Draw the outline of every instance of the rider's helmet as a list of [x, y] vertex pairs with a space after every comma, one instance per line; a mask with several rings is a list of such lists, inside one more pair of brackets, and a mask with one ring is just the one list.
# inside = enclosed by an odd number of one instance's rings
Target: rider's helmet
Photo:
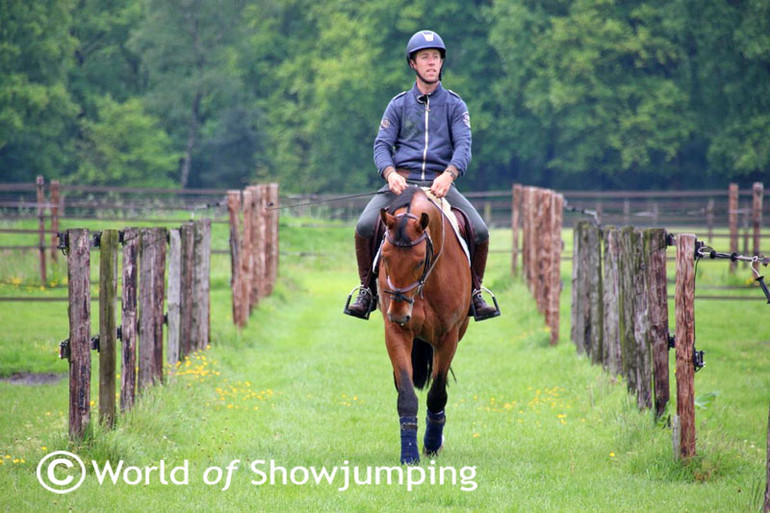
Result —
[[442, 39], [437, 33], [429, 30], [422, 30], [415, 33], [410, 39], [406, 48], [406, 58], [408, 63], [417, 51], [425, 49], [438, 49], [443, 61], [445, 58], [446, 48]]

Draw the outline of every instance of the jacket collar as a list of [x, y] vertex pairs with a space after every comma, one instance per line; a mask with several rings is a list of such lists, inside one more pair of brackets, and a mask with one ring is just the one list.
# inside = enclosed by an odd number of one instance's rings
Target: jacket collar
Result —
[[[437, 88], [431, 93], [428, 96], [432, 102], [441, 98], [445, 95], [446, 91], [442, 85], [439, 81]], [[417, 83], [415, 82], [410, 92], [415, 99], [419, 99], [420, 97], [424, 96], [417, 87]]]

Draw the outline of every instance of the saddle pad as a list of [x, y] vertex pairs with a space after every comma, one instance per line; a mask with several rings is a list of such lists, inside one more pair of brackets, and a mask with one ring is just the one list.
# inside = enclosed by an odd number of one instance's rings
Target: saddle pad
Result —
[[470, 266], [470, 254], [469, 249], [465, 240], [461, 235], [458, 223], [457, 218], [450, 208], [452, 208], [449, 202], [446, 198], [437, 198], [430, 192], [430, 188], [422, 187], [423, 190], [431, 201], [439, 207], [444, 215], [449, 221], [457, 238], [461, 245]]

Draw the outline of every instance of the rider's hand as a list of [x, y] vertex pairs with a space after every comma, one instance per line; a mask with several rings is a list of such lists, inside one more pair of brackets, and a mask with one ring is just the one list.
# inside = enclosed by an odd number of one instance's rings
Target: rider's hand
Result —
[[387, 180], [390, 191], [399, 196], [407, 187], [406, 179], [393, 169], [388, 175]]
[[450, 189], [454, 179], [453, 175], [450, 172], [446, 171], [436, 177], [433, 182], [430, 189], [431, 193], [439, 199], [444, 197]]

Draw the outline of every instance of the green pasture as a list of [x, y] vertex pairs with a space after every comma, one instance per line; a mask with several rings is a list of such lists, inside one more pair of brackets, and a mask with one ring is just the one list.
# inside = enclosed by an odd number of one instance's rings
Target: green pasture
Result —
[[[0, 511], [70, 510], [75, 511], [410, 511], [758, 511], [764, 493], [770, 373], [770, 330], [765, 302], [700, 301], [696, 303], [696, 346], [706, 351], [706, 367], [695, 376], [698, 456], [684, 464], [673, 459], [671, 432], [665, 419], [657, 424], [650, 412], [639, 412], [623, 381], [578, 355], [569, 339], [571, 267], [564, 262], [560, 344], [554, 347], [525, 285], [510, 274], [510, 254], [491, 252], [486, 285], [496, 293], [504, 316], [471, 326], [456, 355], [449, 392], [445, 449], [433, 463], [424, 457], [419, 470], [403, 467], [404, 483], [354, 484], [354, 470], [363, 478], [367, 468], [398, 467], [399, 439], [395, 392], [378, 311], [368, 323], [342, 315], [343, 303], [356, 278], [351, 225], [303, 226], [316, 220], [285, 218], [281, 220], [281, 262], [276, 293], [262, 301], [241, 333], [232, 326], [228, 255], [213, 255], [212, 267], [211, 347], [187, 360], [162, 384], [145, 393], [133, 411], [121, 417], [111, 432], [97, 425], [98, 404], [94, 404], [91, 437], [75, 445], [67, 439], [67, 381], [27, 386], [0, 380]], [[58, 359], [58, 342], [67, 337], [67, 303], [1, 303], [0, 313], [0, 376], [7, 378], [18, 372], [66, 374], [67, 362]], [[66, 296], [66, 268], [60, 259], [45, 285], [39, 283], [35, 253], [0, 252], [0, 296]], [[69, 450], [85, 461], [89, 470], [81, 487], [65, 496], [49, 492], [39, 484], [35, 474], [40, 459], [58, 450]], [[90, 462], [118, 464], [122, 459], [124, 466], [168, 468], [163, 485], [156, 469], [147, 484], [99, 483]], [[700, 262], [697, 284], [741, 283], [751, 272], [741, 267], [735, 277], [728, 277], [726, 262]], [[310, 467], [340, 470], [333, 484], [296, 484]], [[262, 459], [255, 469], [269, 474], [271, 460], [296, 478], [263, 483], [250, 464]], [[210, 485], [203, 480], [232, 464], [237, 466], [226, 490], [224, 480]], [[493, 250], [510, 249], [510, 230], [492, 230]], [[214, 224], [213, 247], [227, 248], [227, 225]], [[186, 467], [187, 484], [169, 483], [171, 467]], [[5, 236], [1, 244], [27, 244], [30, 236]], [[121, 228], [126, 224], [91, 222], [92, 229]], [[407, 476], [419, 477], [421, 471], [427, 480], [408, 489]], [[424, 426], [425, 392], [420, 397], [420, 436]], [[565, 230], [566, 251], [570, 251], [573, 236]], [[96, 280], [98, 253], [92, 254], [92, 269]], [[351, 474], [348, 488], [341, 477], [346, 468]], [[27, 227], [22, 223], [4, 222], [2, 226]], [[437, 479], [443, 467], [445, 483]], [[59, 479], [69, 475], [60, 467]]]

